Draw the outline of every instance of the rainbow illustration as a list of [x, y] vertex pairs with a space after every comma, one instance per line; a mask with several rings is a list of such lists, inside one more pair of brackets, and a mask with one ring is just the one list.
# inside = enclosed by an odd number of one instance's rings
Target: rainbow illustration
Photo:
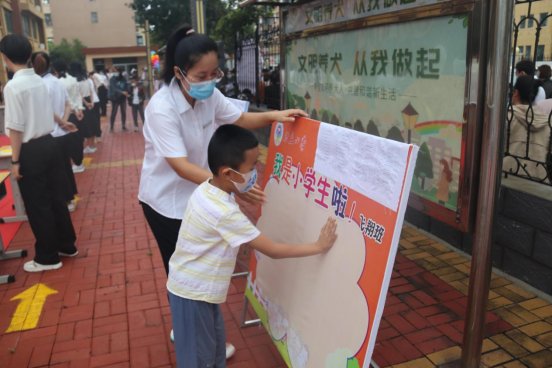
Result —
[[454, 126], [458, 132], [462, 132], [463, 123], [459, 122], [444, 120], [435, 120], [433, 121], [429, 121], [417, 123], [415, 126], [415, 130], [421, 135], [429, 135], [438, 134], [441, 129], [446, 128], [450, 126]]

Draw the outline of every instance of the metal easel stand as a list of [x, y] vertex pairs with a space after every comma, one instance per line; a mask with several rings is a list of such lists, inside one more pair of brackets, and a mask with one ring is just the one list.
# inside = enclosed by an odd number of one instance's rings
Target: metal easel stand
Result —
[[[247, 312], [249, 305], [248, 299], [244, 295], [244, 302], [243, 306], [241, 319], [241, 323], [240, 327], [243, 328], [249, 327], [256, 326], [260, 325], [261, 321], [259, 318], [250, 320], [246, 320]], [[232, 278], [237, 277], [247, 277], [249, 274], [248, 270], [244, 272], [237, 272], [232, 275]], [[370, 363], [371, 368], [380, 368], [374, 360], [372, 359]]]
[[[18, 250], [4, 251], [3, 242], [1, 236], [0, 239], [0, 260], [5, 260], [18, 258], [22, 258], [27, 256], [27, 250]], [[8, 275], [0, 275], [0, 284], [2, 284], [11, 283], [15, 281], [15, 277], [16, 276], [7, 274]]]
[[[241, 323], [240, 327], [242, 328], [256, 326], [260, 325], [261, 321], [259, 318], [250, 320], [246, 320], [248, 307], [249, 307], [249, 302], [246, 296], [244, 294], [244, 301], [241, 318]], [[232, 278], [239, 277], [245, 277], [247, 278], [249, 274], [249, 271], [245, 271], [243, 272], [237, 272], [232, 275]]]

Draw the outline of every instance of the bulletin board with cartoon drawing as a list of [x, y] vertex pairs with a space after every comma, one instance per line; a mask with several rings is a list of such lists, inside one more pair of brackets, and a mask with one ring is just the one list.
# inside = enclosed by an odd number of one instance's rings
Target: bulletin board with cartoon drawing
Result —
[[400, 6], [397, 2], [383, 2], [376, 8], [378, 2], [353, 0], [319, 0], [291, 8], [284, 15], [284, 56], [285, 106], [303, 108], [314, 119], [371, 134], [420, 146], [420, 150], [414, 173], [410, 205], [423, 212], [463, 231], [469, 231], [473, 193], [472, 159], [476, 140], [475, 114], [468, 115], [466, 104], [470, 95], [477, 96], [477, 88], [469, 87], [469, 83], [477, 86], [477, 78], [469, 78], [472, 69], [470, 55], [476, 47], [469, 38], [470, 26], [473, 20], [473, 4], [468, 6], [457, 1], [412, 1]]
[[272, 129], [264, 179], [264, 191], [268, 197], [257, 226], [266, 235], [277, 242], [302, 243], [315, 241], [324, 222], [330, 216], [337, 218], [337, 242], [327, 254], [309, 257], [274, 260], [259, 253], [252, 254], [246, 295], [289, 367], [298, 368], [342, 367], [347, 368], [368, 367], [385, 301], [397, 249], [418, 148], [414, 146], [373, 136], [308, 119], [302, 118], [292, 124], [275, 123]]

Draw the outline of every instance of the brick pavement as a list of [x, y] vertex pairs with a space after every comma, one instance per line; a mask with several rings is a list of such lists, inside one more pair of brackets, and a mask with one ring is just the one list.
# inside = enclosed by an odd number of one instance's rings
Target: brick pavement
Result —
[[[0, 286], [0, 367], [174, 367], [174, 351], [168, 337], [170, 329], [170, 314], [166, 296], [164, 270], [154, 239], [149, 231], [136, 198], [144, 140], [139, 132], [105, 134], [96, 154], [88, 156], [86, 172], [77, 175], [80, 195], [78, 207], [72, 216], [78, 236], [79, 256], [65, 261], [62, 269], [41, 274], [27, 274], [22, 271], [23, 259], [0, 262], [0, 271], [16, 273], [16, 283]], [[380, 365], [398, 368], [446, 366], [459, 358], [468, 283], [469, 259], [411, 227], [405, 225], [373, 359]], [[522, 367], [543, 368], [552, 366], [552, 304], [506, 278], [493, 273], [487, 318], [483, 360], [484, 367]], [[265, 331], [261, 327], [239, 328], [246, 279], [233, 279], [227, 302], [222, 306], [228, 338], [237, 347], [237, 353], [228, 363], [229, 368], [260, 368], [285, 366]], [[57, 291], [47, 299], [37, 328], [26, 331], [5, 333], [18, 302], [9, 299], [40, 282]], [[12, 242], [11, 247], [32, 249], [32, 236], [28, 223], [23, 225]]]

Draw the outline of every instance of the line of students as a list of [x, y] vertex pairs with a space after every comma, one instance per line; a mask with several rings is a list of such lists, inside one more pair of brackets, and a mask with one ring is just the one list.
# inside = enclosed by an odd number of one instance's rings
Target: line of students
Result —
[[[37, 272], [62, 268], [61, 257], [73, 257], [77, 255], [76, 236], [67, 204], [68, 186], [67, 171], [64, 167], [64, 160], [61, 146], [66, 134], [51, 134], [59, 129], [72, 134], [75, 130], [75, 126], [64, 119], [68, 112], [63, 97], [54, 103], [50, 95], [48, 86], [54, 85], [48, 76], [47, 83], [28, 66], [32, 52], [32, 47], [28, 39], [19, 35], [6, 35], [0, 42], [0, 49], [4, 63], [10, 71], [14, 73], [13, 78], [5, 85], [5, 125], [8, 132], [12, 149], [11, 174], [17, 179], [30, 226], [36, 239], [35, 246], [35, 255], [33, 260], [26, 262], [23, 267], [26, 272]], [[61, 89], [56, 89], [55, 95], [63, 96]], [[39, 57], [41, 64], [46, 60]]]

